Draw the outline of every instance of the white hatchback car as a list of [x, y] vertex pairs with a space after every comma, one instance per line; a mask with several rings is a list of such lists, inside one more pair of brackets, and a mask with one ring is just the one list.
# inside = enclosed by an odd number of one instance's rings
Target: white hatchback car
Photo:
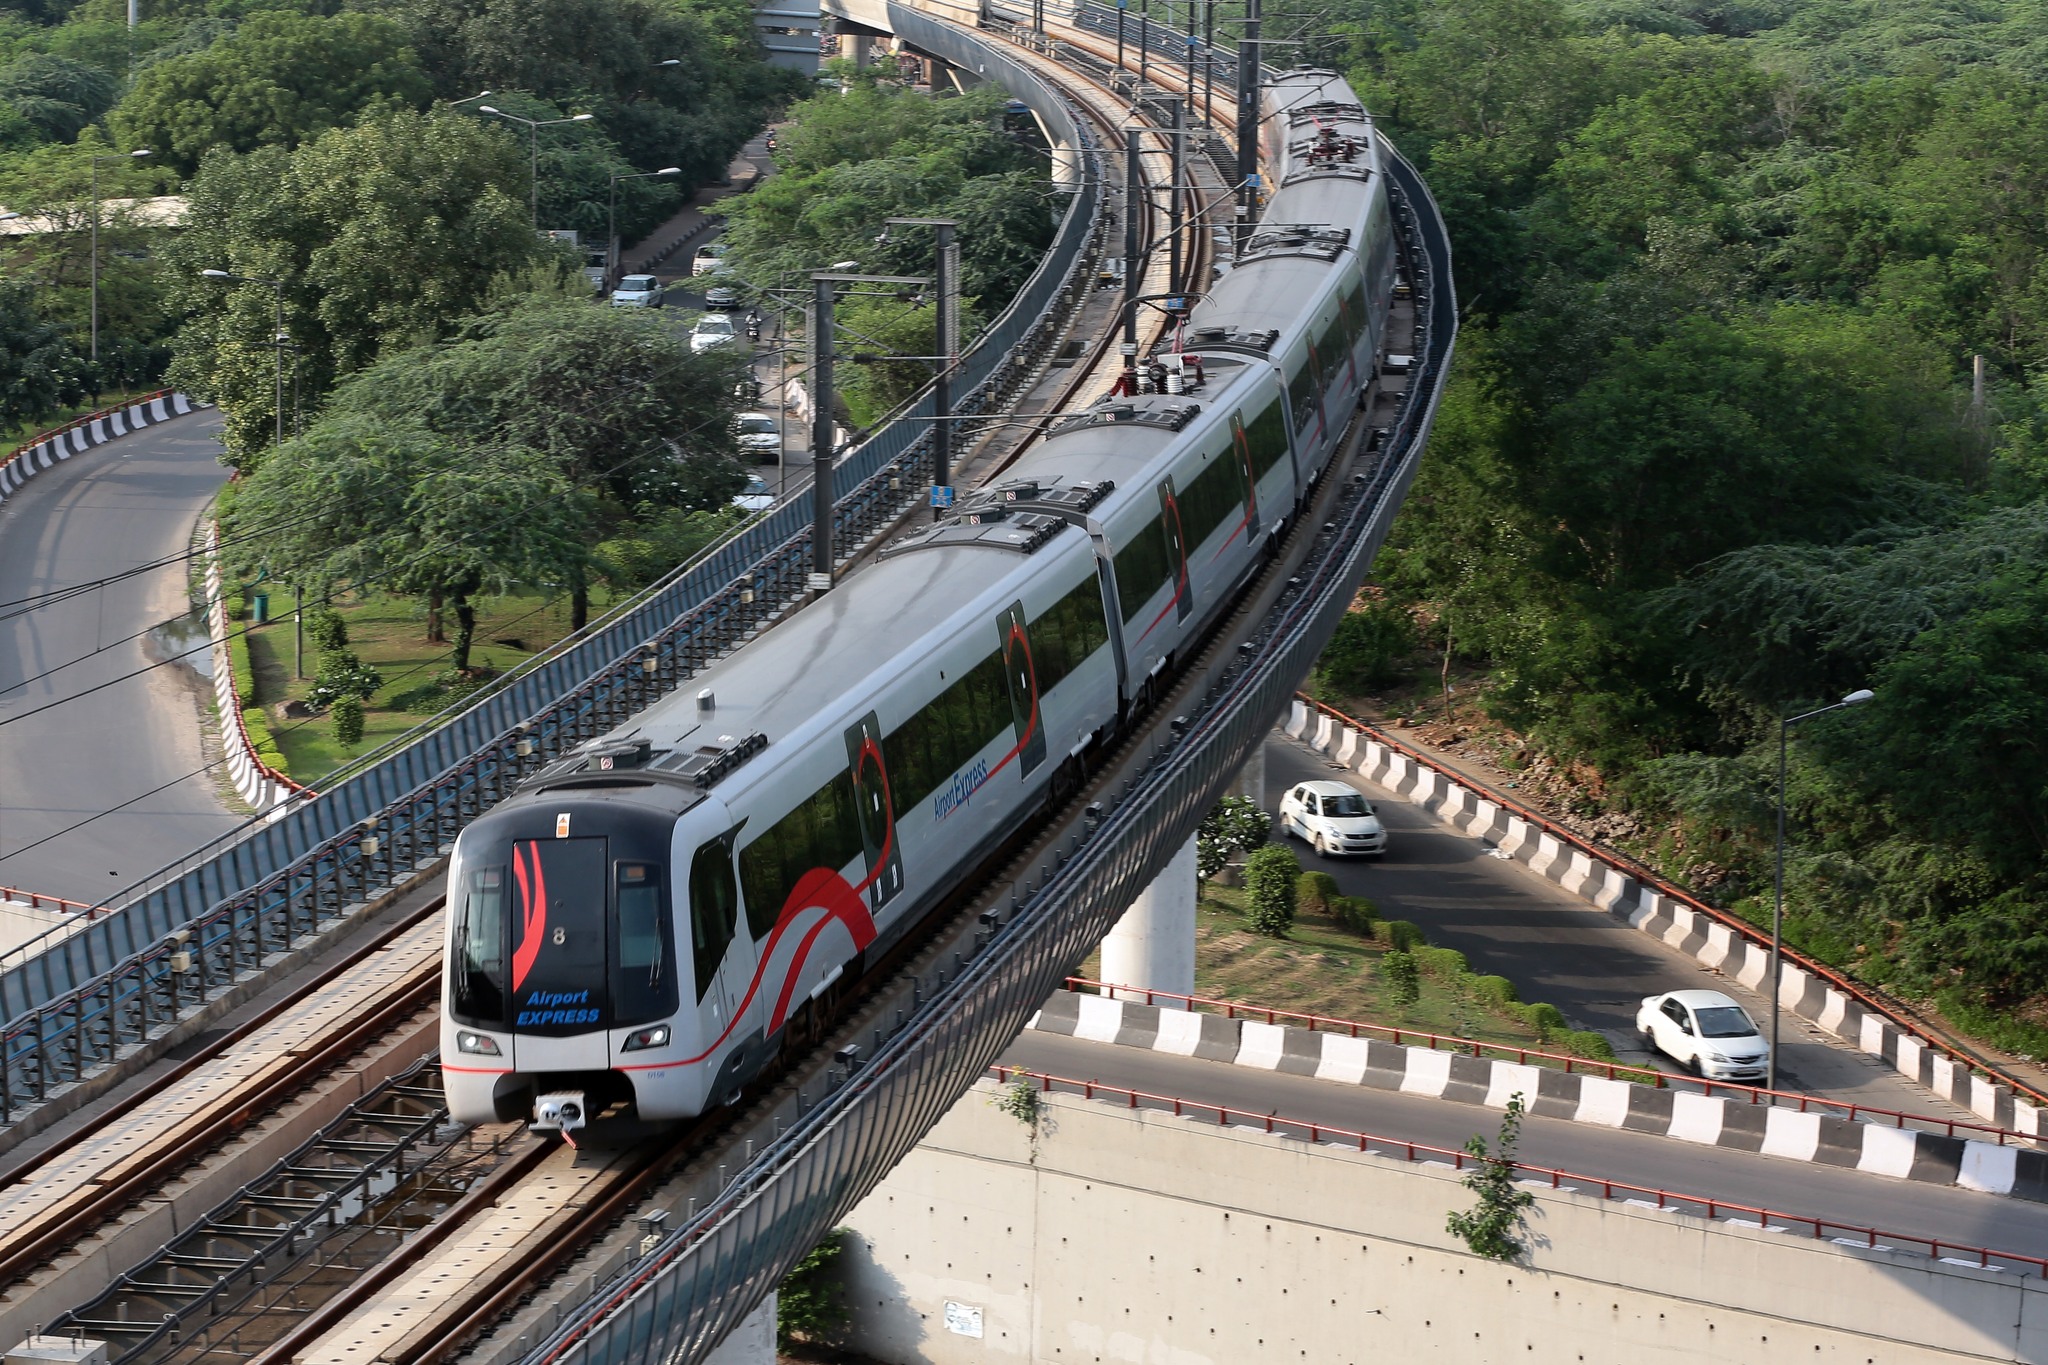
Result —
[[749, 513], [761, 513], [774, 505], [775, 497], [767, 481], [757, 474], [750, 475], [745, 489], [731, 500], [733, 505]]
[[1743, 1008], [1728, 996], [1712, 990], [1682, 990], [1644, 998], [1637, 1016], [1637, 1028], [1647, 1045], [1710, 1080], [1761, 1081], [1768, 1075], [1769, 1046]]
[[1386, 850], [1386, 832], [1371, 802], [1353, 787], [1334, 781], [1311, 781], [1296, 785], [1283, 796], [1278, 812], [1281, 831], [1309, 842], [1319, 855], [1360, 854], [1380, 857]]
[[696, 321], [689, 338], [690, 349], [694, 353], [701, 353], [715, 348], [733, 344], [737, 337], [731, 317], [723, 313], [707, 313]]
[[663, 306], [665, 294], [664, 287], [656, 276], [645, 274], [624, 276], [610, 297], [613, 306], [641, 308], [659, 308]]

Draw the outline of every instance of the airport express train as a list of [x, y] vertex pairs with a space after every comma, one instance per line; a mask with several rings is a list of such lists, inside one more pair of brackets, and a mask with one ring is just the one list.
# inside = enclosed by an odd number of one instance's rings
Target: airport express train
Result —
[[1266, 87], [1264, 139], [1272, 195], [1253, 241], [1191, 313], [1162, 392], [1119, 396], [1060, 420], [999, 485], [979, 491], [946, 520], [896, 541], [871, 565], [614, 730], [558, 759], [459, 835], [449, 873], [441, 1050], [447, 1099], [459, 1121], [512, 1120], [566, 1130], [625, 1103], [644, 1120], [680, 1119], [732, 1100], [787, 1040], [819, 1038], [841, 991], [1053, 800], [1077, 790], [1091, 754], [1155, 699], [1180, 658], [1230, 606], [1324, 469], [1375, 370], [1396, 277], [1390, 205], [1369, 120], [1348, 86], [1331, 73], [1297, 71]]

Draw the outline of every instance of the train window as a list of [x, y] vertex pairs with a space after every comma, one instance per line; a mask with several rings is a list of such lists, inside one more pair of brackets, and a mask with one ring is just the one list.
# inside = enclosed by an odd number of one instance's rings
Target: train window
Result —
[[1208, 465], [1187, 484], [1179, 499], [1189, 549], [1203, 545], [1216, 529], [1232, 518], [1241, 519], [1246, 500], [1243, 466], [1226, 450], [1211, 458]]
[[1118, 593], [1127, 624], [1135, 619], [1154, 595], [1173, 576], [1174, 566], [1162, 517], [1153, 519], [1121, 549], [1113, 557]]
[[[948, 686], [938, 697], [884, 738], [883, 747], [895, 816], [899, 819], [929, 796], [1014, 723], [1002, 653], [996, 650]], [[1041, 681], [1041, 693], [1049, 686]]]
[[1288, 455], [1287, 436], [1279, 402], [1271, 402], [1248, 423], [1244, 423], [1242, 409], [1239, 415], [1253, 468], [1258, 478], [1265, 479]]
[[1365, 337], [1370, 316], [1364, 279], [1362, 275], [1350, 282], [1346, 300], [1346, 318], [1349, 329], [1349, 339], [1353, 350]]
[[502, 866], [472, 869], [467, 876], [454, 933], [451, 979], [455, 1015], [475, 1023], [503, 1025], [505, 1018], [505, 878]]
[[738, 906], [729, 840], [722, 838], [700, 845], [692, 860], [689, 891], [693, 957], [697, 1001], [701, 1003], [724, 957], [736, 928]]
[[1043, 696], [1108, 643], [1106, 616], [1098, 575], [1093, 571], [1043, 614], [1030, 623], [1029, 631], [1039, 693]]
[[1319, 386], [1319, 380], [1315, 372], [1314, 358], [1312, 351], [1298, 370], [1288, 377], [1288, 389], [1295, 430], [1304, 433], [1310, 429], [1315, 416]]
[[616, 935], [613, 980], [614, 1025], [623, 1025], [660, 1017], [674, 1011], [674, 976], [663, 904], [661, 867], [646, 863], [619, 863], [615, 875]]
[[837, 873], [864, 852], [850, 773], [841, 771], [739, 853], [739, 872], [749, 929], [756, 941], [765, 940], [777, 925], [789, 895], [804, 875], [818, 868]]
[[1333, 378], [1340, 373], [1345, 361], [1345, 343], [1343, 332], [1335, 316], [1324, 322], [1315, 334], [1314, 347], [1315, 360], [1322, 376], [1326, 378]]

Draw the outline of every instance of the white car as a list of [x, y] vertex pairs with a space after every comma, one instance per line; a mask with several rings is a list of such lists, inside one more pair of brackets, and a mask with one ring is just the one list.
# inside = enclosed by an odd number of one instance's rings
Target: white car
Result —
[[691, 332], [689, 342], [692, 353], [700, 353], [714, 348], [733, 344], [737, 338], [732, 319], [724, 313], [708, 313], [698, 319]]
[[775, 461], [784, 447], [781, 423], [771, 414], [755, 411], [741, 412], [736, 419], [738, 445], [756, 461]]
[[665, 294], [664, 288], [656, 276], [645, 274], [624, 276], [611, 296], [611, 304], [620, 307], [651, 308], [662, 308]]
[[1743, 1008], [1728, 996], [1712, 990], [1682, 990], [1644, 998], [1637, 1016], [1637, 1029], [1647, 1045], [1710, 1080], [1763, 1081], [1768, 1075], [1769, 1046]]
[[750, 513], [760, 513], [773, 506], [776, 498], [765, 479], [757, 474], [750, 476], [746, 488], [732, 499], [732, 504]]
[[1282, 798], [1279, 809], [1280, 831], [1308, 841], [1319, 855], [1358, 854], [1382, 857], [1386, 848], [1386, 832], [1371, 802], [1356, 789], [1336, 781], [1309, 781], [1291, 788]]
[[692, 265], [692, 276], [701, 276], [726, 272], [731, 268], [722, 261], [728, 247], [722, 242], [714, 241], [698, 249], [693, 258]]

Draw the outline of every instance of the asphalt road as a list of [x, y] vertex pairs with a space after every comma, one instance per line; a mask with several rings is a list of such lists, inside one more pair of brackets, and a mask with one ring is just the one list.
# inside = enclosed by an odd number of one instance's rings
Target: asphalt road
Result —
[[[106, 896], [237, 826], [242, 819], [225, 804], [215, 772], [196, 773], [208, 759], [202, 747], [205, 679], [191, 667], [171, 665], [117, 682], [165, 655], [163, 641], [129, 637], [187, 613], [187, 564], [179, 563], [34, 610], [0, 607], [0, 883], [91, 902]], [[0, 603], [12, 604], [184, 553], [196, 518], [229, 473], [218, 461], [218, 416], [208, 410], [114, 440], [42, 473], [0, 507]], [[64, 703], [25, 720], [12, 718], [55, 702]], [[204, 666], [204, 649], [189, 658]]]
[[[1685, 1142], [1679, 1139], [1532, 1116], [1525, 1119], [1517, 1157], [1527, 1163], [1591, 1177], [1834, 1221], [1852, 1226], [2039, 1256], [2048, 1244], [2048, 1206], [2005, 1197]], [[1088, 1080], [1456, 1150], [1474, 1135], [1493, 1136], [1500, 1114], [1478, 1106], [1027, 1031], [1003, 1054], [1002, 1063], [1082, 1081]]]
[[[1306, 867], [1330, 872], [1346, 894], [1369, 896], [1385, 919], [1405, 919], [1420, 926], [1433, 944], [1461, 950], [1475, 971], [1508, 977], [1524, 999], [1558, 1006], [1574, 1027], [1602, 1031], [1623, 1060], [1677, 1070], [1667, 1059], [1642, 1049], [1633, 1021], [1642, 997], [1678, 988], [1718, 989], [1741, 1002], [1759, 1022], [1768, 1019], [1764, 998], [1578, 899], [1519, 863], [1490, 856], [1487, 843], [1446, 829], [1419, 809], [1277, 732], [1266, 747], [1266, 809], [1276, 813], [1280, 797], [1296, 782], [1313, 779], [1345, 779], [1372, 799], [1390, 833], [1383, 860], [1319, 858], [1307, 844], [1288, 840]], [[1865, 1054], [1828, 1040], [1794, 1014], [1784, 1018], [1779, 1088], [1915, 1112], [1972, 1118]]]

